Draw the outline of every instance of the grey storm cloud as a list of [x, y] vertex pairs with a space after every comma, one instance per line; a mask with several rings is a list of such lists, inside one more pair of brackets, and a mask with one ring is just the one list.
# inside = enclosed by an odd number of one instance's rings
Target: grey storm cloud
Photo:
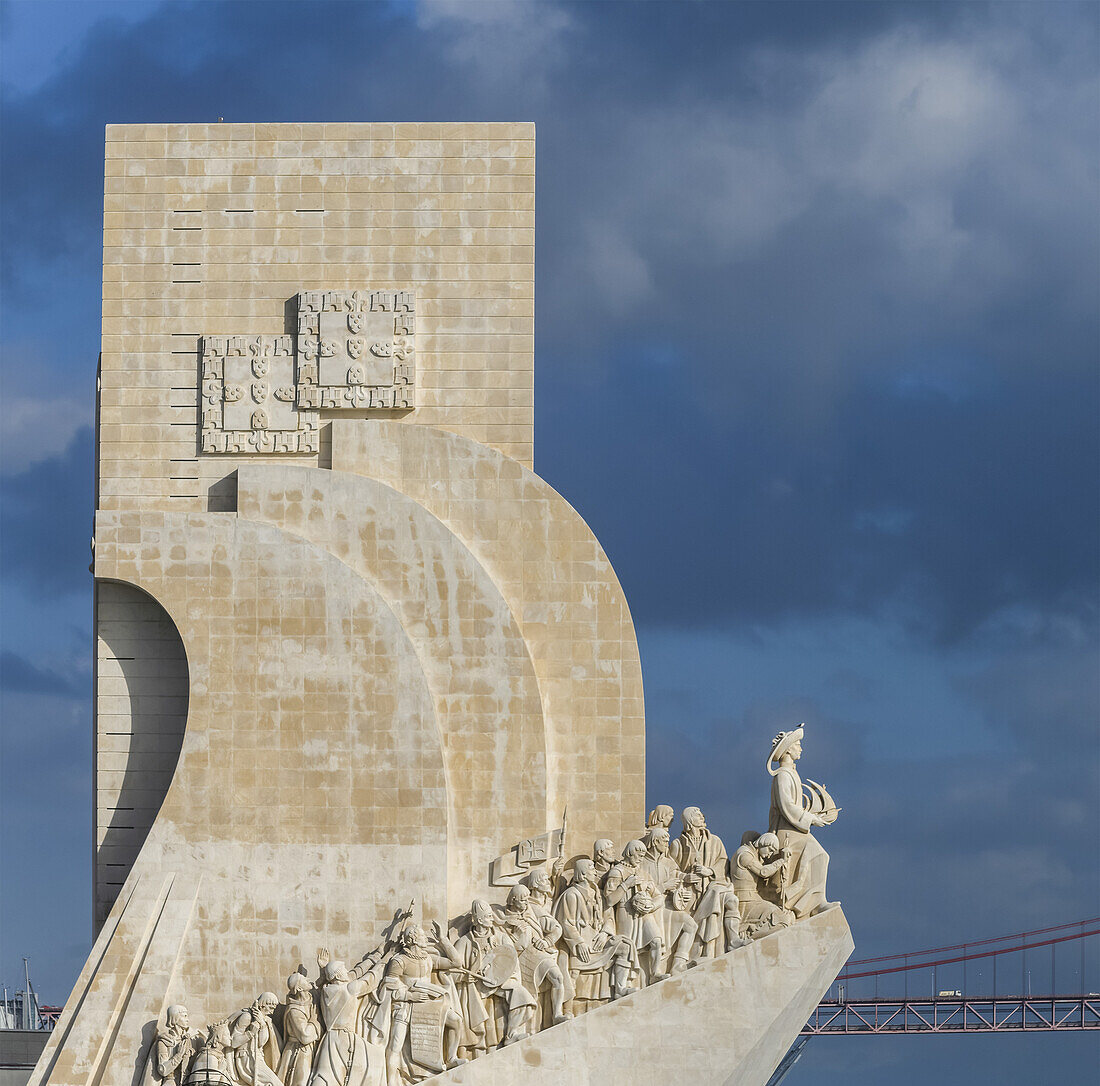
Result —
[[[5, 275], [18, 298], [52, 261], [79, 262], [93, 284], [102, 170], [101, 125], [108, 121], [272, 117], [502, 117], [534, 118], [540, 134], [538, 308], [540, 468], [596, 522], [642, 616], [657, 621], [716, 621], [834, 609], [865, 611], [919, 599], [915, 621], [931, 638], [959, 637], [1011, 601], [1071, 601], [1095, 580], [1097, 366], [1095, 144], [1095, 11], [1066, 5], [1053, 15], [938, 5], [789, 5], [702, 5], [686, 18], [680, 5], [610, 6], [422, 3], [413, 14], [378, 5], [310, 4], [307, 34], [301, 4], [168, 4], [137, 25], [97, 27], [67, 67], [29, 95], [5, 98]], [[682, 535], [708, 544], [677, 569]], [[256, 70], [286, 72], [285, 80], [256, 80]]]

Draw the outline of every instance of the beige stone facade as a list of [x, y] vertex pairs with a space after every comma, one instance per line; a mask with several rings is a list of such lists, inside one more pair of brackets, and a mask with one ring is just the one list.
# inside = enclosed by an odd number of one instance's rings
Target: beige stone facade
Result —
[[[107, 133], [95, 572], [97, 578], [96, 911], [102, 931], [42, 1067], [51, 1082], [130, 1082], [134, 1053], [104, 1041], [104, 1027], [135, 1037], [177, 999], [205, 1018], [254, 998], [254, 979], [290, 969], [320, 945], [369, 945], [410, 897], [424, 920], [455, 917], [484, 889], [491, 861], [518, 841], [553, 830], [569, 807], [568, 850], [586, 850], [596, 836], [634, 834], [644, 815], [644, 714], [640, 665], [629, 611], [607, 557], [571, 507], [533, 473], [533, 127], [527, 124], [110, 126]], [[361, 330], [378, 343], [359, 360], [384, 370], [402, 343], [411, 403], [307, 402], [300, 386], [324, 339]], [[278, 440], [239, 452], [206, 452], [212, 355], [217, 357], [216, 424], [225, 431], [287, 431], [295, 410], [309, 410], [317, 451], [280, 448]], [[280, 392], [297, 379], [298, 402]]]
[[[414, 407], [404, 409], [359, 408], [339, 413], [342, 419], [382, 418], [426, 424], [469, 437], [531, 467], [533, 443], [533, 310], [534, 132], [531, 124], [368, 124], [109, 125], [105, 145], [103, 310], [98, 427], [97, 507], [104, 510], [233, 511], [234, 469], [254, 455], [204, 455], [199, 431], [202, 342], [212, 336], [285, 336], [296, 332], [295, 298], [304, 290], [408, 290], [416, 299]], [[103, 685], [98, 693], [95, 922], [103, 922], [168, 783], [156, 776], [156, 796], [118, 797], [133, 733], [158, 735], [154, 775], [175, 764], [178, 726], [134, 700], [137, 688], [115, 692], [122, 666], [142, 681], [167, 679], [169, 668], [137, 677], [142, 666], [108, 651], [100, 659]], [[319, 412], [316, 453], [279, 457], [315, 466], [329, 461], [330, 413]], [[119, 712], [138, 718], [124, 727], [114, 719]]]
[[[764, 937], [748, 946], [719, 842], [706, 844], [715, 869], [669, 857], [670, 809], [645, 832], [645, 726], [640, 656], [627, 603], [607, 555], [570, 504], [533, 471], [534, 130], [529, 124], [116, 125], [108, 127], [96, 506], [96, 880], [98, 938], [31, 1081], [61, 1086], [141, 1086], [182, 1081], [200, 1043], [186, 1031], [209, 1025], [205, 1068], [229, 1058], [240, 1084], [281, 1080], [260, 1066], [258, 1033], [217, 1037], [232, 1012], [268, 1037], [277, 997], [255, 998], [315, 959], [304, 1003], [334, 1014], [354, 983], [338, 959], [379, 948], [365, 1009], [327, 1020], [311, 1082], [329, 1084], [343, 1044], [373, 1045], [370, 1065], [336, 1076], [347, 1086], [377, 1086], [383, 1046], [450, 1042], [442, 1002], [434, 1028], [415, 1009], [394, 1010], [380, 1043], [357, 1013], [386, 1018], [389, 998], [411, 1005], [409, 973], [394, 978], [395, 961], [420, 969], [432, 922], [435, 952], [471, 953], [473, 914], [488, 918], [517, 1044], [498, 1051], [467, 1013], [463, 1046], [475, 1059], [440, 1081], [486, 1083], [763, 1083], [851, 947], [840, 909], [797, 915], [777, 906], [758, 920]], [[623, 852], [617, 895], [595, 880], [594, 842]], [[413, 1058], [385, 1049], [387, 1086], [416, 1082], [392, 1061]], [[185, 1049], [187, 1062], [158, 1070], [158, 1055]]]

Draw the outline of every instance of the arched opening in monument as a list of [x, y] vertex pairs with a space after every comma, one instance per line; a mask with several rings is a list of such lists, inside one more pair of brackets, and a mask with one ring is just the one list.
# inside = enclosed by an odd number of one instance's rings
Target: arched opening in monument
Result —
[[180, 753], [187, 719], [189, 679], [185, 648], [174, 622], [157, 601], [141, 589], [121, 582], [97, 580], [95, 586], [96, 665], [95, 788], [95, 855], [94, 920], [97, 931], [106, 918], [139, 853], [171, 783]]

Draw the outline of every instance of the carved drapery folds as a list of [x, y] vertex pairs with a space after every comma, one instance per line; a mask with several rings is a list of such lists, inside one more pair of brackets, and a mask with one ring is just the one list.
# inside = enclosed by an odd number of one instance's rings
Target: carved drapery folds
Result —
[[833, 906], [825, 897], [826, 855], [809, 830], [834, 822], [839, 811], [824, 787], [797, 777], [803, 728], [775, 738], [767, 764], [773, 779], [771, 825], [767, 833], [746, 832], [732, 858], [697, 806], [684, 808], [679, 836], [671, 839], [672, 808], [657, 806], [640, 836], [616, 850], [609, 838], [595, 840], [590, 855], [563, 856], [564, 827], [521, 843], [493, 866], [491, 883], [509, 888], [502, 904], [475, 898], [468, 912], [447, 926], [434, 921], [429, 931], [414, 919], [415, 903], [396, 913], [383, 939], [350, 968], [320, 948], [314, 978], [303, 964], [289, 977], [282, 1009], [269, 991], [201, 1033], [191, 1031], [185, 1008], [175, 1004], [155, 1032], [146, 1075], [151, 1082], [242, 1086], [406, 1086], [657, 983], [706, 958], [726, 953]]
[[203, 336], [200, 386], [201, 446], [203, 453], [315, 453], [318, 448], [319, 411], [406, 410], [415, 406], [415, 294], [407, 290], [314, 290], [299, 293], [296, 335], [239, 335]]

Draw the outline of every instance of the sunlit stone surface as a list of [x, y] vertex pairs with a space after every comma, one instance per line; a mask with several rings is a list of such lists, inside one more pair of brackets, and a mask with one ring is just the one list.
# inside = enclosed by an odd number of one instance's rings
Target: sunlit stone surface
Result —
[[33, 1079], [67, 1086], [202, 1082], [246, 1086], [400, 1086], [442, 1071], [450, 1082], [763, 1082], [850, 950], [841, 911], [823, 911], [825, 858], [807, 830], [836, 818], [827, 794], [803, 793], [786, 738], [775, 743], [787, 819], [776, 836], [723, 844], [690, 808], [691, 836], [671, 837], [672, 809], [644, 817], [644, 710], [640, 661], [629, 609], [608, 558], [577, 512], [533, 471], [533, 127], [527, 124], [110, 126], [107, 131], [103, 319], [94, 564], [97, 589], [96, 796], [98, 938]]

